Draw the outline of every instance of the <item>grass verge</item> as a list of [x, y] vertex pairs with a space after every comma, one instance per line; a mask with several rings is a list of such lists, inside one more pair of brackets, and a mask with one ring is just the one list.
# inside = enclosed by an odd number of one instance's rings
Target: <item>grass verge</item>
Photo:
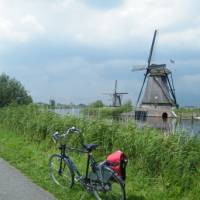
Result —
[[[54, 147], [50, 147], [48, 141], [44, 141], [41, 143], [32, 143], [29, 139], [25, 137], [5, 129], [0, 128], [0, 157], [6, 160], [12, 165], [14, 166], [31, 179], [35, 183], [51, 193], [58, 199], [61, 200], [72, 199], [77, 200], [81, 199], [81, 196], [85, 193], [80, 186], [76, 186], [70, 190], [63, 189], [54, 184], [50, 178], [48, 172], [48, 160], [50, 155], [56, 152], [56, 150]], [[84, 199], [92, 199], [90, 196], [86, 195]]]
[[[97, 160], [105, 159], [105, 155], [117, 149], [122, 149], [128, 154], [129, 160], [127, 171], [127, 183], [126, 187], [128, 200], [164, 200], [179, 199], [184, 200], [199, 199], [200, 193], [200, 142], [198, 138], [175, 134], [166, 136], [153, 129], [146, 128], [142, 129], [138, 129], [133, 123], [127, 124], [114, 123], [109, 123], [105, 120], [92, 120], [72, 118], [62, 118], [52, 113], [40, 111], [35, 107], [10, 107], [0, 110], [0, 119], [1, 123], [0, 134], [0, 156], [11, 163], [32, 179], [36, 183], [52, 193], [60, 200], [65, 199], [70, 199], [79, 200], [84, 192], [79, 186], [75, 186], [72, 190], [64, 190], [53, 184], [48, 175], [48, 160], [51, 154], [56, 153], [57, 149], [50, 139], [50, 135], [53, 130], [63, 130], [73, 125], [78, 127], [83, 131], [87, 143], [94, 142], [98, 143], [101, 147], [97, 151]], [[79, 169], [85, 170], [85, 164], [86, 160], [85, 155], [77, 155], [72, 155]], [[89, 200], [91, 197], [85, 196], [85, 199]]]
[[[85, 195], [83, 199], [94, 199], [84, 191], [81, 187], [77, 185], [73, 188], [69, 190], [61, 188], [54, 184], [50, 178], [48, 172], [48, 162], [49, 156], [57, 151], [55, 146], [51, 146], [51, 143], [47, 140], [40, 143], [30, 141], [28, 137], [25, 137], [15, 133], [2, 128], [0, 128], [0, 156], [6, 160], [12, 165], [19, 169], [27, 176], [33, 180], [37, 184], [47, 190], [54, 195], [57, 199], [62, 200], [70, 199], [77, 200], [81, 199], [82, 196]], [[167, 188], [163, 187], [162, 179], [161, 177], [153, 178], [147, 177], [141, 172], [136, 171], [135, 169], [129, 166], [134, 166], [133, 163], [129, 163], [129, 165], [127, 172], [128, 175], [127, 180], [127, 184], [126, 188], [127, 192], [128, 200], [149, 200], [160, 199], [164, 200], [173, 199], [183, 199], [185, 200], [198, 199], [199, 191], [197, 189], [194, 196], [194, 192], [195, 188], [193, 188], [193, 191], [185, 196], [179, 195], [179, 188], [175, 186], [173, 188], [177, 191], [169, 191]], [[81, 168], [84, 172], [85, 156], [77, 155], [72, 157], [78, 165], [79, 169]]]

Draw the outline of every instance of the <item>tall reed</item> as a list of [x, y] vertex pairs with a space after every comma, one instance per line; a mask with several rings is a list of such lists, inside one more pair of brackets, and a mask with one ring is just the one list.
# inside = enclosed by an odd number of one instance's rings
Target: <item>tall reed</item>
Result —
[[[162, 186], [168, 193], [183, 195], [188, 192], [192, 192], [196, 194], [200, 194], [200, 188], [199, 184], [200, 178], [200, 142], [199, 138], [190, 136], [182, 133], [166, 135], [163, 134], [158, 130], [146, 127], [139, 129], [135, 123], [131, 122], [125, 124], [118, 122], [104, 119], [94, 120], [90, 119], [71, 117], [64, 117], [47, 110], [42, 110], [33, 104], [28, 106], [12, 106], [0, 109], [0, 125], [21, 134], [28, 136], [32, 140], [40, 142], [50, 137], [53, 132], [58, 130], [63, 131], [72, 126], [76, 126], [83, 132], [85, 141], [86, 143], [94, 142], [98, 143], [102, 149], [101, 153], [104, 155], [118, 149], [122, 150], [129, 156], [129, 170], [133, 174], [138, 174], [149, 179], [159, 179]], [[133, 177], [129, 177], [130, 181]]]

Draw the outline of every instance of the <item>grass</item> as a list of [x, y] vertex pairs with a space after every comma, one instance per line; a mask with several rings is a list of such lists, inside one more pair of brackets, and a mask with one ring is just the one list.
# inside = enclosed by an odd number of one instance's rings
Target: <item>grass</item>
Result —
[[[60, 200], [69, 199], [79, 200], [84, 194], [84, 199], [93, 199], [93, 197], [85, 192], [79, 185], [75, 185], [75, 187], [69, 190], [61, 188], [54, 184], [50, 178], [48, 172], [48, 160], [51, 155], [58, 151], [54, 146], [52, 146], [50, 141], [44, 141], [40, 143], [36, 142], [31, 142], [29, 138], [15, 133], [7, 130], [3, 128], [0, 128], [0, 133], [1, 137], [0, 142], [0, 156], [6, 160], [12, 165], [20, 170], [29, 177], [37, 184], [50, 192], [57, 198]], [[86, 155], [74, 155], [73, 153], [72, 157], [75, 162], [82, 173], [84, 173], [85, 166], [86, 162]], [[134, 196], [134, 199], [145, 199], [141, 196], [136, 195], [130, 195], [129, 200]], [[132, 190], [130, 186], [130, 190]]]
[[[0, 130], [1, 138], [0, 143], [1, 147], [0, 152], [0, 156], [2, 157], [20, 170], [34, 181], [34, 182], [50, 192], [56, 197], [61, 200], [68, 199], [75, 199], [79, 200], [81, 196], [86, 193], [80, 188], [82, 187], [77, 186], [71, 190], [64, 190], [54, 184], [50, 179], [48, 173], [48, 157], [57, 150], [53, 147], [49, 148], [49, 142], [36, 143], [30, 142], [30, 140], [19, 135], [1, 128]], [[129, 199], [146, 199], [142, 195], [140, 189], [135, 192], [130, 184], [128, 190], [129, 192]], [[145, 180], [140, 178], [135, 187], [143, 188], [143, 186], [147, 184]], [[80, 159], [83, 163], [86, 161], [78, 155], [75, 158], [76, 163], [79, 163], [79, 168], [84, 169], [84, 164], [80, 166]], [[85, 199], [93, 199], [86, 194]], [[134, 177], [130, 178], [129, 177], [130, 181], [135, 179], [135, 175]], [[147, 191], [142, 191], [145, 196]]]
[[119, 107], [93, 107], [89, 106], [81, 109], [81, 113], [86, 116], [92, 116], [100, 118], [106, 118], [104, 117], [109, 118], [120, 118], [120, 115], [123, 113], [129, 112], [133, 110], [133, 107], [126, 104]]
[[178, 117], [186, 118], [190, 118], [198, 116], [200, 116], [200, 108], [180, 108], [178, 109], [174, 109], [174, 110]]
[[[47, 141], [40, 143], [31, 142], [28, 138], [23, 138], [25, 137], [10, 131], [1, 128], [0, 131], [1, 138], [0, 141], [0, 156], [6, 160], [11, 164], [22, 171], [26, 175], [32, 179], [35, 183], [52, 193], [56, 198], [60, 200], [69, 199], [80, 199], [84, 192], [81, 187], [77, 186], [71, 190], [65, 190], [59, 187], [53, 183], [49, 176], [48, 171], [48, 160], [51, 154], [55, 153], [56, 151], [55, 147], [50, 147], [50, 143]], [[88, 195], [86, 199], [91, 199]]]
[[[184, 134], [164, 135], [158, 131], [147, 127], [140, 129], [133, 123], [126, 123], [126, 124], [104, 120], [95, 120], [80, 118], [62, 117], [50, 112], [42, 111], [33, 105], [31, 106], [9, 107], [0, 110], [0, 156], [7, 160], [26, 174], [38, 184], [52, 193], [59, 199], [70, 199], [79, 200], [82, 192], [78, 186], [71, 190], [63, 190], [53, 184], [48, 175], [48, 160], [49, 156], [58, 151], [50, 139], [50, 135], [57, 130], [64, 130], [68, 127], [75, 125], [83, 131], [86, 143], [97, 142], [100, 146], [96, 153], [97, 160], [105, 159], [105, 155], [117, 149], [121, 149], [128, 155], [129, 159], [127, 170], [127, 183], [126, 188], [128, 196], [128, 200], [133, 200], [144, 199], [149, 200], [160, 199], [164, 200], [179, 199], [199, 199], [200, 191], [200, 142], [198, 138], [188, 136]], [[79, 164], [79, 169], [85, 170], [85, 155], [73, 155], [73, 159]], [[73, 137], [71, 141], [77, 141]], [[85, 198], [90, 200], [90, 197]]]

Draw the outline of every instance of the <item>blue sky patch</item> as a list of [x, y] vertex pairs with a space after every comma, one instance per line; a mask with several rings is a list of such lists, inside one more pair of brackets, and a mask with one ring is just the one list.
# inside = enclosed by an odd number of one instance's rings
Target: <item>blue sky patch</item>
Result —
[[123, 3], [123, 0], [81, 0], [81, 1], [86, 3], [88, 5], [96, 9], [104, 10], [108, 10], [119, 6]]

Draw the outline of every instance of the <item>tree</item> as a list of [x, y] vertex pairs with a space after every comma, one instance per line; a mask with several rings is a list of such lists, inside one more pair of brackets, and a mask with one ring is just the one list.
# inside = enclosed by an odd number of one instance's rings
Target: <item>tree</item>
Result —
[[102, 101], [100, 100], [98, 100], [88, 105], [91, 107], [97, 108], [101, 107], [104, 107], [104, 105]]
[[127, 101], [123, 103], [121, 107], [118, 109], [121, 110], [123, 112], [129, 112], [133, 110], [132, 100], [131, 102], [131, 100], [127, 100]]
[[131, 109], [133, 108], [132, 101], [131, 100], [127, 100], [127, 101], [123, 103], [122, 107], [124, 108]]
[[56, 104], [55, 100], [54, 99], [50, 99], [49, 102], [50, 108], [55, 108]]
[[4, 74], [1, 74], [0, 77], [0, 107], [3, 107], [8, 105], [12, 103], [20, 104], [27, 104], [32, 103], [32, 99], [31, 97], [20, 82], [13, 78], [11, 79], [8, 75]]

